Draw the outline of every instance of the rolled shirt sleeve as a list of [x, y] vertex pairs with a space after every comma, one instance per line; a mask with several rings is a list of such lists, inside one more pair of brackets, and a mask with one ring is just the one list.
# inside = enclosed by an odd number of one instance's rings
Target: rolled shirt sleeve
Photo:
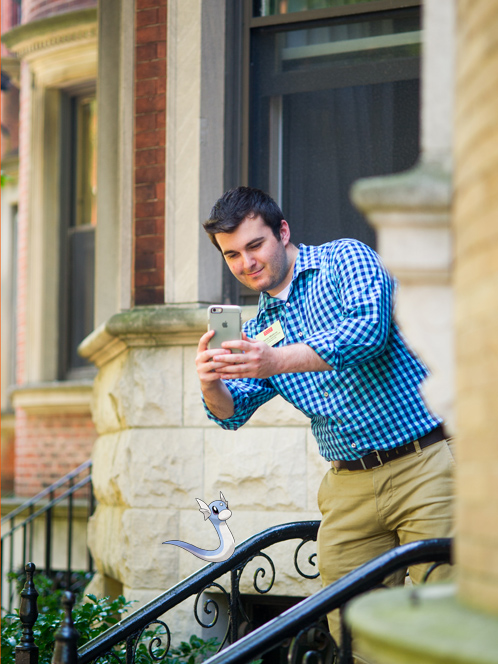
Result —
[[217, 423], [221, 428], [234, 431], [245, 424], [259, 407], [277, 395], [276, 390], [272, 387], [268, 381], [260, 379], [235, 379], [231, 380], [223, 381], [232, 396], [234, 407], [234, 414], [230, 418], [222, 419], [217, 418], [208, 408], [203, 397], [202, 399], [205, 410], [209, 419]]
[[326, 362], [337, 371], [366, 362], [382, 354], [388, 342], [392, 319], [395, 284], [375, 252], [365, 245], [349, 242], [343, 242], [338, 245], [338, 250], [331, 253], [329, 265], [330, 284], [337, 294], [341, 309], [341, 319], [332, 329], [315, 333], [302, 340], [308, 345]]

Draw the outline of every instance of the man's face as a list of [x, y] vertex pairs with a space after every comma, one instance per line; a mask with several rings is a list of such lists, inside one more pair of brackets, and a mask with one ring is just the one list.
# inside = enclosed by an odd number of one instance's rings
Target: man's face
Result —
[[271, 295], [278, 293], [286, 285], [285, 281], [292, 266], [286, 251], [290, 236], [287, 222], [283, 221], [280, 231], [281, 239], [277, 240], [270, 227], [265, 224], [261, 216], [247, 217], [233, 233], [219, 233], [215, 236], [230, 270], [239, 281], [251, 289], [260, 292], [266, 291]]

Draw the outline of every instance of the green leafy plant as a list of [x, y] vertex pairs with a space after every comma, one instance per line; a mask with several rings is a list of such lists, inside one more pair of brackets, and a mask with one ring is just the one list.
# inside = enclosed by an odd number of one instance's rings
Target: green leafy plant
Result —
[[[35, 585], [39, 594], [38, 601], [38, 608], [39, 614], [33, 630], [35, 642], [39, 649], [39, 664], [50, 664], [54, 646], [54, 636], [63, 619], [64, 615], [61, 603], [63, 589], [54, 589], [54, 581], [41, 574], [36, 574], [35, 579]], [[73, 618], [75, 626], [80, 635], [79, 646], [98, 635], [117, 622], [122, 614], [128, 610], [132, 603], [121, 596], [112, 601], [109, 597], [98, 599], [93, 595], [86, 595], [86, 602], [80, 592], [73, 610]], [[1, 656], [3, 664], [13, 664], [15, 657], [15, 648], [20, 642], [22, 631], [18, 608], [12, 613], [8, 613], [2, 617], [1, 636]]]
[[[126, 612], [133, 603], [120, 596], [113, 601], [108, 597], [99, 599], [94, 595], [79, 592], [72, 613], [75, 627], [80, 635], [78, 647], [97, 636], [120, 620], [122, 614]], [[39, 664], [50, 664], [54, 646], [54, 636], [64, 617], [61, 601], [63, 589], [57, 587], [57, 581], [37, 572], [34, 581], [39, 594], [38, 601], [39, 615], [33, 630], [35, 642], [39, 649]], [[151, 664], [152, 660], [149, 651], [150, 644], [155, 658], [163, 658], [164, 664], [199, 664], [217, 650], [219, 645], [215, 638], [205, 641], [194, 635], [190, 637], [189, 642], [182, 642], [178, 648], [170, 648], [167, 654], [159, 641], [162, 627], [157, 628], [146, 631], [137, 647], [135, 660], [137, 664]], [[20, 642], [22, 630], [18, 609], [12, 613], [8, 613], [2, 617], [1, 634], [1, 658], [3, 664], [15, 664], [15, 648]], [[114, 648], [115, 654], [125, 662], [125, 643]], [[24, 574], [12, 576], [17, 582], [19, 593], [24, 583]]]
[[13, 179], [13, 178], [2, 171], [1, 174], [1, 187], [3, 188], [5, 184], [6, 184]]
[[[218, 649], [219, 644], [215, 637], [206, 641], [192, 634], [188, 642], [181, 642], [179, 648], [170, 648], [163, 661], [167, 664], [199, 664], [206, 659]], [[145, 632], [146, 642], [141, 642], [137, 648], [135, 660], [136, 664], [150, 664], [151, 660], [148, 650], [147, 642], [151, 642], [154, 637], [160, 637], [158, 628], [157, 630]], [[161, 659], [165, 654], [163, 648], [153, 649], [154, 659]]]

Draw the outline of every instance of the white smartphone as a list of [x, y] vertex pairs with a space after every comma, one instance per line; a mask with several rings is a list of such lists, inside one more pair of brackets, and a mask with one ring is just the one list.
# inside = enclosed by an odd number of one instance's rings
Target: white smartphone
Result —
[[[208, 343], [208, 349], [214, 349], [221, 348], [221, 344], [226, 341], [238, 340], [242, 339], [241, 307], [233, 305], [212, 305], [208, 307], [208, 330], [214, 330], [215, 334]], [[231, 350], [235, 353], [240, 353], [240, 350]]]

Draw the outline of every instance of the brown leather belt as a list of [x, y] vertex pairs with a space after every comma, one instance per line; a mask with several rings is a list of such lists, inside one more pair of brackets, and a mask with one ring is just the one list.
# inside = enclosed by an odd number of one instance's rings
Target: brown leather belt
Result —
[[[397, 447], [390, 450], [377, 450], [357, 460], [348, 460], [332, 461], [332, 464], [339, 468], [345, 468], [349, 470], [364, 470], [379, 467], [389, 462], [413, 453], [417, 451], [416, 440], [411, 442]], [[418, 443], [421, 449], [422, 449], [445, 439], [445, 434], [442, 425], [439, 426], [418, 439]]]

